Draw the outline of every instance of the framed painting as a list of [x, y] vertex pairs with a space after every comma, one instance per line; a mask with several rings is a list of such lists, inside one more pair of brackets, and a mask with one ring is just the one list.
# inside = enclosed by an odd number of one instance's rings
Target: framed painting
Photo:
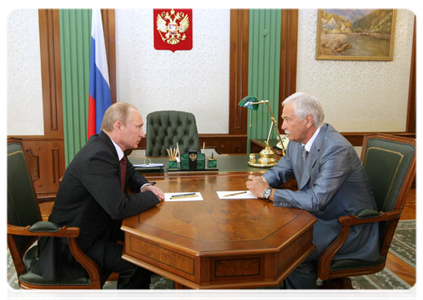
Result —
[[327, 60], [384, 60], [389, 61], [393, 59], [394, 42], [395, 36], [396, 10], [392, 9], [318, 9], [316, 49], [316, 59]]

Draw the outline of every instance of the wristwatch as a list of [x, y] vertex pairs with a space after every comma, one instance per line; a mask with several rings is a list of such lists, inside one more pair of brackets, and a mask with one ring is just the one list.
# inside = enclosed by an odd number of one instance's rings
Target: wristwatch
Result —
[[272, 188], [270, 187], [268, 188], [267, 188], [263, 191], [262, 195], [264, 199], [269, 200], [269, 198], [271, 194]]

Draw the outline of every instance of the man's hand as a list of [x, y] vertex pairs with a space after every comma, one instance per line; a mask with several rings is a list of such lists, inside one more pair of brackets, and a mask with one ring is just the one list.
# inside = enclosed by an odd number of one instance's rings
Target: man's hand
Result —
[[158, 187], [151, 185], [147, 185], [143, 187], [142, 192], [149, 191], [153, 192], [158, 198], [160, 201], [164, 201], [164, 192]]
[[260, 198], [264, 197], [263, 196], [263, 192], [266, 188], [270, 188], [265, 178], [261, 176], [259, 176], [249, 175], [248, 180], [246, 184], [247, 189], [256, 196]]

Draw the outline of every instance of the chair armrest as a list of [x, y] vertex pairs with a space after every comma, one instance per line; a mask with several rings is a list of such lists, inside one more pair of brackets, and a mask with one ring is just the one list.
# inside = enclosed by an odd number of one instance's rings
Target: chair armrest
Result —
[[400, 217], [402, 211], [381, 212], [377, 212], [373, 210], [366, 210], [360, 212], [356, 215], [344, 216], [338, 218], [338, 222], [343, 226], [351, 226], [384, 221], [388, 221], [396, 219]]
[[[324, 280], [328, 279], [330, 268], [333, 258], [345, 243], [347, 239], [349, 232], [351, 226], [378, 222], [395, 220], [399, 220], [402, 211], [378, 212], [374, 210], [363, 210], [354, 215], [338, 217], [338, 221], [341, 225], [341, 229], [337, 237], [320, 256], [318, 264], [318, 276]], [[383, 254], [386, 251], [382, 251]]]
[[52, 222], [39, 221], [31, 226], [22, 227], [9, 224], [7, 226], [7, 234], [10, 235], [31, 236], [44, 237], [59, 237], [68, 239], [69, 249], [74, 257], [86, 270], [94, 288], [101, 288], [101, 283], [100, 270], [95, 261], [94, 261], [81, 250], [77, 242], [77, 238], [80, 233], [80, 228], [76, 227], [68, 227], [66, 226], [60, 227], [56, 224]]
[[376, 217], [380, 217], [382, 214], [382, 212], [379, 212], [375, 210], [371, 209], [364, 209], [356, 213], [355, 216], [359, 219], [367, 219]]
[[61, 227], [51, 222], [47, 222], [39, 221], [33, 225], [24, 227], [20, 226], [17, 226], [9, 224], [7, 226], [7, 234], [15, 235], [28, 236], [47, 236], [69, 238], [75, 238], [79, 236], [80, 232], [80, 228], [76, 227], [69, 227], [65, 226]]
[[39, 221], [32, 225], [28, 230], [31, 232], [37, 233], [46, 232], [54, 233], [59, 231], [61, 228], [56, 224], [52, 222], [45, 221]]

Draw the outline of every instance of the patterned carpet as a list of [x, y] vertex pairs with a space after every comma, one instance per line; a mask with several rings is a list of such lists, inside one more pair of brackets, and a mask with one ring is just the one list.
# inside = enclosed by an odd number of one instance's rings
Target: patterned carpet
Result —
[[[416, 223], [415, 219], [410, 221], [400, 221], [398, 225], [390, 248], [390, 252], [398, 257], [411, 266], [416, 268]], [[359, 276], [351, 278], [353, 287], [355, 289], [409, 289], [410, 285], [405, 282], [385, 267], [384, 271], [371, 275]], [[150, 289], [173, 289], [173, 282], [166, 278], [153, 274]], [[17, 278], [13, 263], [8, 252], [7, 263], [7, 279], [10, 286], [15, 289], [19, 289]], [[106, 282], [103, 288], [106, 289], [116, 289], [116, 282]]]

